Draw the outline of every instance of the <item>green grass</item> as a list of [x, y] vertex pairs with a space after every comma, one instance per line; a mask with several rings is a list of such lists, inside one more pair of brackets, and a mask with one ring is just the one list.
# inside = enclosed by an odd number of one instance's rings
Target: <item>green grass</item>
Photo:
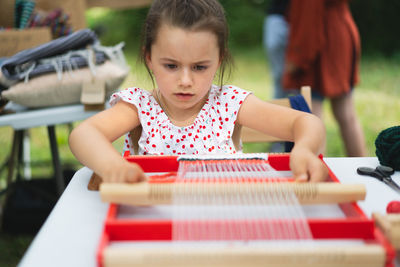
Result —
[[18, 235], [18, 236], [1, 233], [0, 244], [0, 266], [5, 267], [9, 267], [16, 266], [21, 258], [23, 256], [28, 244], [31, 242], [33, 237], [30, 235]]

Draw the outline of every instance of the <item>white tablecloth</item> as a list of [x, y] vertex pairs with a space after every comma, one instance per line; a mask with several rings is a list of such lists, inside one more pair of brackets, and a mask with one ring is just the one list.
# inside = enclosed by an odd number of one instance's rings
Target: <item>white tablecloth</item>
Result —
[[16, 130], [28, 129], [41, 126], [55, 125], [62, 124], [83, 120], [97, 113], [99, 111], [85, 111], [84, 106], [80, 104], [55, 107], [42, 108], [38, 109], [27, 109], [17, 105], [13, 104], [5, 108], [16, 111], [16, 113], [6, 114], [0, 116], [0, 126], [10, 126]]

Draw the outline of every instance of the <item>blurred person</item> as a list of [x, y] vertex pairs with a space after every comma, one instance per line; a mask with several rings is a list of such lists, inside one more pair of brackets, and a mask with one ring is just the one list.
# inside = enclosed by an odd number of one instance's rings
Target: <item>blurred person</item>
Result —
[[287, 97], [287, 93], [282, 88], [282, 79], [285, 61], [285, 53], [287, 45], [289, 32], [288, 23], [286, 19], [286, 15], [290, 0], [272, 0], [269, 4], [266, 11], [266, 16], [264, 20], [263, 31], [263, 43], [264, 49], [270, 63], [270, 68], [273, 79], [273, 98], [282, 98]]
[[[266, 14], [263, 26], [263, 46], [269, 62], [269, 68], [270, 68], [273, 81], [273, 89], [272, 98], [283, 98], [288, 96], [287, 92], [282, 89], [282, 79], [285, 61], [285, 53], [288, 41], [289, 29], [286, 17], [290, 0], [271, 0], [266, 9]], [[270, 148], [270, 152], [283, 152], [285, 149], [283, 142], [274, 142]]]
[[312, 86], [313, 96], [312, 107], [313, 113], [322, 118], [322, 106], [324, 98], [329, 98], [331, 105], [332, 111], [340, 129], [347, 156], [366, 156], [365, 138], [360, 124], [356, 114], [353, 98], [353, 88], [359, 80], [360, 39], [357, 27], [352, 17], [347, 0], [291, 0], [288, 16], [290, 30], [286, 56], [286, 63], [283, 84], [285, 89], [299, 88], [304, 85]]

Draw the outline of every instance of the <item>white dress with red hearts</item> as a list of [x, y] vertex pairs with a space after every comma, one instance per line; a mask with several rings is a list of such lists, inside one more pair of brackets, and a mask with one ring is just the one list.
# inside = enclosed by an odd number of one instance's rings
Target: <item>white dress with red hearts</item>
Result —
[[[116, 93], [111, 96], [110, 104], [113, 105], [121, 100], [135, 105], [138, 111], [142, 127], [142, 132], [139, 142], [139, 154], [146, 155], [185, 155], [220, 154], [234, 154], [242, 150], [236, 151], [232, 138], [232, 134], [234, 129], [236, 118], [241, 105], [250, 92], [231, 85], [226, 85], [222, 87], [213, 85], [210, 90], [208, 99], [192, 124], [184, 127], [176, 126], [170, 121], [165, 113], [150, 92], [139, 88], [128, 88]], [[129, 133], [125, 136], [124, 147], [124, 151], [130, 151], [130, 155], [134, 153]]]

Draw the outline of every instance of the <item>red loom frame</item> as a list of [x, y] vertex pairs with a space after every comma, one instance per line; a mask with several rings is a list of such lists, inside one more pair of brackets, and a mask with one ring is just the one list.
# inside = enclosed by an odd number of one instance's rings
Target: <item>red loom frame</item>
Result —
[[[339, 218], [319, 219], [311, 218], [307, 220], [314, 239], [361, 239], [368, 243], [381, 244], [386, 252], [386, 267], [394, 267], [393, 261], [395, 257], [395, 252], [392, 246], [380, 230], [375, 225], [373, 220], [368, 218], [356, 203], [339, 204], [339, 206], [347, 218]], [[169, 220], [125, 219], [117, 218], [119, 205], [114, 204], [110, 204], [96, 256], [99, 267], [103, 267], [103, 250], [110, 242], [115, 241], [171, 241], [172, 237], [172, 222]], [[126, 153], [125, 158], [130, 162], [134, 162], [140, 165], [144, 171], [148, 173], [155, 172], [177, 172], [179, 165], [176, 156], [132, 156]], [[274, 169], [279, 171], [290, 170], [289, 165], [289, 154], [270, 154], [268, 157], [268, 162]], [[340, 182], [330, 169], [329, 170], [329, 178], [334, 182]]]

